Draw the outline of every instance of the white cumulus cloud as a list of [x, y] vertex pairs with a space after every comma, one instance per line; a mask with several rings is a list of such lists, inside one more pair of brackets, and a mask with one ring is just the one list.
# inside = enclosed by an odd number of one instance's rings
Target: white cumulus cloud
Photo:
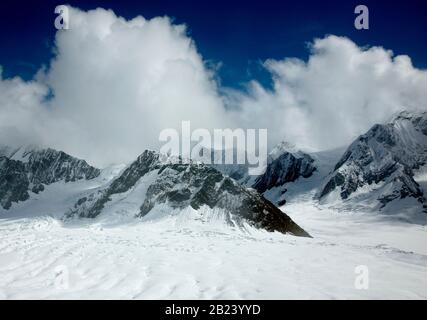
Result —
[[[115, 15], [112, 11], [100, 9], [85, 12], [72, 8], [70, 12], [70, 29], [58, 31], [56, 35], [56, 55], [46, 70], [40, 70], [35, 81], [26, 83], [18, 78], [11, 80], [2, 80], [1, 89], [10, 91], [0, 97], [1, 127], [5, 126], [19, 128], [21, 136], [27, 135], [29, 141], [59, 148], [84, 158], [95, 164], [104, 165], [111, 162], [131, 161], [146, 148], [157, 148], [159, 132], [166, 128], [180, 128], [182, 120], [190, 120], [193, 127], [212, 128], [227, 125], [224, 108], [211, 72], [205, 65], [192, 40], [187, 36], [185, 26], [172, 24], [168, 17], [160, 17], [149, 20], [139, 16], [129, 21]], [[42, 97], [50, 90], [53, 97], [47, 101]], [[41, 135], [35, 129], [41, 125], [45, 127]], [[8, 140], [2, 142], [11, 144], [10, 135]], [[39, 117], [44, 119], [41, 124]]]
[[37, 144], [58, 148], [101, 167], [110, 163], [131, 161], [146, 148], [159, 148], [159, 132], [166, 128], [180, 128], [181, 120], [190, 120], [192, 128], [267, 128], [270, 146], [282, 140], [287, 140], [305, 148], [324, 149], [345, 145], [375, 123], [386, 121], [393, 113], [402, 109], [426, 108], [427, 94], [427, 72], [413, 67], [409, 56], [393, 56], [392, 52], [379, 47], [361, 48], [346, 38], [331, 36], [315, 40], [311, 45], [311, 55], [307, 62], [298, 59], [268, 60], [263, 64], [271, 73], [274, 83], [273, 90], [266, 89], [255, 80], [248, 84], [248, 91], [219, 90], [214, 69], [208, 68], [183, 25], [175, 25], [166, 16], [147, 20], [140, 16], [129, 21], [117, 16], [110, 10], [98, 9], [86, 12], [73, 8], [70, 13], [70, 29], [56, 32], [55, 56], [48, 66], [40, 70], [33, 81], [26, 82], [18, 77], [11, 79], [0, 78], [0, 144]]
[[361, 48], [346, 37], [328, 36], [321, 39], [316, 39], [310, 46], [311, 54], [307, 62], [298, 59], [268, 60], [263, 64], [272, 74], [274, 85], [273, 90], [267, 90], [255, 81], [249, 84], [249, 94], [233, 91], [229, 92], [231, 103], [240, 107], [233, 114], [242, 124], [249, 127], [258, 126], [269, 128], [269, 141], [273, 144], [284, 139], [308, 149], [323, 150], [348, 144], [357, 136], [368, 130], [373, 124], [385, 122], [395, 113], [403, 109], [410, 110], [427, 109], [427, 71], [414, 68], [409, 57], [405, 55], [393, 56], [392, 52], [381, 47]]

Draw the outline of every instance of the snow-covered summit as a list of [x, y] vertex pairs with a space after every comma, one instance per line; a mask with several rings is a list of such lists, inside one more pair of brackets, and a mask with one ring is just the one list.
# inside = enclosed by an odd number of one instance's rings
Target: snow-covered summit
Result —
[[100, 174], [100, 170], [91, 166], [84, 161], [71, 156], [63, 152], [48, 148], [48, 149], [33, 147], [16, 147], [0, 146], [0, 205], [5, 209], [9, 209], [13, 203], [27, 200], [30, 197], [29, 192], [38, 193], [43, 191], [45, 186], [59, 181], [70, 182], [84, 179], [88, 180], [96, 177]]
[[283, 141], [273, 148], [268, 157], [268, 162], [266, 170], [264, 174], [256, 178], [252, 185], [252, 187], [262, 193], [273, 188], [282, 186], [289, 182], [293, 182], [301, 177], [306, 178], [310, 177], [316, 169], [313, 158], [309, 155], [299, 149], [294, 145], [289, 142]]
[[286, 141], [282, 141], [271, 150], [267, 157], [267, 164], [266, 171], [262, 174], [258, 176], [249, 176], [247, 165], [232, 164], [222, 165], [214, 165], [215, 168], [224, 174], [231, 177], [247, 187], [253, 188], [262, 193], [272, 188], [282, 186], [288, 182], [292, 182], [301, 177], [306, 178], [310, 177], [316, 169], [313, 158], [308, 154], [300, 150], [293, 144]]
[[415, 179], [416, 172], [423, 169], [427, 162], [427, 112], [413, 112], [403, 111], [393, 117], [388, 124], [376, 124], [366, 133], [357, 138], [349, 147], [335, 166], [334, 170], [328, 177], [319, 194], [320, 199], [337, 198], [344, 200], [354, 197], [359, 197], [366, 202], [375, 198], [381, 210], [391, 202], [398, 199], [412, 198], [417, 200], [421, 206], [426, 202], [422, 189]]
[[40, 151], [44, 149], [37, 146], [32, 145], [18, 146], [0, 145], [0, 157], [4, 156], [12, 160], [15, 160], [24, 162], [28, 162], [28, 159], [30, 155], [34, 152]]
[[175, 162], [165, 162], [159, 153], [152, 151], [145, 151], [116, 178], [106, 186], [79, 199], [73, 208], [67, 214], [68, 218], [76, 216], [94, 218], [103, 214], [107, 215], [119, 212], [124, 212], [135, 217], [142, 217], [160, 215], [163, 210], [171, 212], [191, 209], [213, 215], [220, 213], [232, 224], [243, 225], [245, 222], [270, 231], [276, 231], [301, 236], [309, 236], [306, 232], [296, 224], [284, 213], [255, 191], [248, 189], [229, 177], [225, 176], [213, 167], [204, 164], [185, 161]]
[[290, 142], [286, 141], [282, 141], [273, 148], [270, 152], [268, 156], [269, 162], [272, 162], [285, 153], [291, 153], [295, 155], [300, 156], [304, 154], [305, 153], [294, 144]]

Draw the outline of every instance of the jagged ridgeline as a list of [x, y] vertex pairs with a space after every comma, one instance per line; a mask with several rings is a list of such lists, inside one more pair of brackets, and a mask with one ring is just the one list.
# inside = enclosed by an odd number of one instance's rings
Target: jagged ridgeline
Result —
[[340, 198], [344, 200], [350, 197], [363, 187], [375, 185], [375, 189], [371, 192], [384, 207], [392, 201], [409, 197], [417, 199], [426, 209], [426, 201], [420, 186], [414, 179], [414, 172], [427, 164], [427, 112], [408, 112], [404, 111], [395, 116], [389, 123], [374, 125], [366, 134], [362, 135], [351, 144], [337, 164], [321, 189], [319, 196], [322, 199], [336, 192]]
[[274, 187], [281, 186], [289, 182], [293, 182], [299, 178], [309, 178], [317, 168], [313, 165], [314, 161], [308, 154], [301, 153], [293, 154], [289, 152], [285, 152], [275, 159], [271, 159], [267, 166], [267, 170], [264, 174], [257, 178], [252, 187], [262, 193]]
[[45, 186], [60, 181], [70, 182], [85, 179], [89, 180], [95, 178], [100, 175], [100, 170], [88, 165], [85, 161], [73, 157], [61, 151], [57, 151], [52, 149], [40, 149], [0, 147], [0, 205], [5, 209], [10, 209], [13, 203], [27, 200], [30, 196], [30, 192], [39, 193], [44, 191]]
[[[273, 188], [285, 185], [286, 183], [293, 182], [300, 178], [310, 178], [317, 169], [315, 165], [314, 160], [309, 154], [304, 153], [288, 142], [284, 141], [277, 145], [268, 155], [266, 170], [263, 174], [256, 176], [250, 176], [248, 170], [249, 166], [246, 164], [214, 164], [212, 166], [224, 174], [233, 178], [242, 184], [255, 189], [259, 192], [263, 193]], [[214, 156], [219, 157], [216, 153]], [[219, 150], [215, 152], [221, 153]]]
[[298, 236], [310, 236], [279, 209], [254, 190], [247, 189], [229, 177], [224, 175], [213, 167], [202, 164], [167, 158], [153, 151], [146, 151], [140, 156], [107, 186], [78, 200], [74, 207], [67, 213], [67, 217], [75, 216], [93, 218], [103, 213], [107, 206], [113, 205], [115, 196], [120, 194], [124, 195], [129, 192], [137, 192], [141, 190], [137, 195], [141, 202], [135, 216], [143, 217], [160, 205], [168, 205], [172, 210], [190, 207], [196, 210], [205, 207], [216, 210], [220, 209], [228, 215], [231, 220], [237, 223], [247, 222], [259, 228], [263, 228], [269, 231], [278, 231], [284, 233], [288, 233]]

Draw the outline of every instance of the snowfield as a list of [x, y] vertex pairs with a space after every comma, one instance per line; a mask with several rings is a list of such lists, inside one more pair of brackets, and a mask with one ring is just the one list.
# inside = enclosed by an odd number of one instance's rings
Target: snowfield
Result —
[[[0, 191], [0, 299], [427, 299], [427, 216], [424, 196], [427, 192], [426, 113], [415, 115], [402, 111], [387, 125], [376, 125], [347, 148], [316, 152], [306, 156], [287, 143], [280, 144], [270, 153], [271, 167], [261, 181], [263, 195], [274, 203], [286, 204], [280, 209], [314, 238], [297, 237], [253, 228], [245, 220], [257, 221], [257, 210], [251, 212], [254, 203], [263, 208], [262, 222], [281, 220], [281, 212], [266, 205], [264, 199], [227, 179], [211, 168], [194, 166], [172, 168], [161, 162], [155, 152], [146, 151], [129, 166], [113, 166], [99, 171], [83, 161], [52, 149], [25, 152], [0, 146], [0, 154], [7, 155], [3, 159], [3, 186]], [[246, 175], [247, 167], [233, 166], [218, 167], [227, 175], [235, 174], [248, 186], [256, 188], [253, 178]], [[275, 229], [272, 224], [265, 224], [276, 230], [295, 233], [295, 229]]]
[[[334, 153], [318, 154], [319, 170], [309, 179], [301, 179], [266, 192], [265, 197], [279, 200], [285, 187], [287, 203], [281, 209], [314, 238], [295, 237], [277, 232], [272, 233], [245, 225], [231, 224], [221, 210], [201, 209], [174, 210], [166, 206], [159, 206], [143, 218], [134, 218], [150, 174], [126, 194], [115, 195], [103, 214], [94, 219], [75, 218], [70, 221], [61, 220], [64, 214], [84, 195], [106, 185], [122, 172], [126, 166], [115, 166], [102, 170], [100, 176], [94, 179], [67, 183], [60, 181], [46, 186], [45, 191], [38, 194], [31, 193], [29, 200], [15, 204], [10, 211], [0, 208], [0, 299], [427, 299], [427, 227], [425, 223], [409, 223], [397, 206], [393, 215], [383, 214], [369, 210], [369, 206], [328, 206], [313, 200], [320, 182], [340, 154], [340, 150]], [[355, 272], [360, 265], [368, 271], [368, 289], [359, 289], [354, 285], [361, 273]], [[425, 191], [426, 168], [420, 168], [415, 177]]]
[[[427, 227], [369, 214], [342, 212], [319, 208], [306, 194], [293, 200], [281, 208], [312, 235], [313, 239], [296, 237], [249, 228], [235, 228], [225, 224], [218, 213], [217, 219], [207, 219], [203, 212], [190, 209], [178, 214], [169, 213], [166, 207], [164, 214], [138, 219], [108, 219], [104, 216], [94, 220], [86, 219], [64, 223], [50, 215], [40, 215], [16, 217], [7, 216], [0, 219], [0, 299], [353, 299], [427, 299]], [[355, 288], [355, 268], [360, 265], [368, 266], [370, 287], [366, 290]]]

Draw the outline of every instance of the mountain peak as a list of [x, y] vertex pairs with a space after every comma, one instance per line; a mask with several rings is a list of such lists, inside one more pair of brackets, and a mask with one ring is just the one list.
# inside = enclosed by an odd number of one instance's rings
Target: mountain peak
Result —
[[283, 154], [286, 153], [290, 153], [294, 154], [299, 155], [303, 153], [296, 145], [290, 142], [286, 141], [282, 141], [273, 148], [269, 154], [269, 158], [271, 162], [275, 160]]
[[427, 114], [427, 111], [417, 110], [412, 111], [406, 110], [402, 110], [398, 112], [392, 115], [392, 116], [388, 122], [389, 123], [394, 123], [398, 121], [405, 120], [412, 120], [417, 118], [424, 117], [425, 118]]
[[339, 192], [340, 198], [345, 200], [356, 195], [360, 197], [370, 197], [374, 196], [383, 209], [389, 203], [396, 199], [411, 197], [417, 200], [421, 204], [425, 202], [422, 190], [414, 179], [415, 171], [427, 164], [427, 112], [414, 112], [402, 111], [395, 115], [390, 123], [382, 124], [376, 124], [367, 132], [355, 140], [349, 147], [336, 165], [334, 170], [328, 178], [320, 194], [320, 198], [327, 198], [334, 190]]
[[[234, 224], [239, 225], [245, 221], [257, 227], [263, 228], [269, 231], [276, 231], [301, 236], [310, 236], [279, 209], [255, 191], [247, 189], [231, 178], [224, 175], [211, 166], [203, 164], [184, 161], [176, 162], [164, 162], [161, 154], [153, 151], [145, 151], [141, 155], [110, 183], [104, 187], [81, 198], [66, 215], [67, 217], [76, 216], [94, 218], [103, 213], [111, 213], [125, 211], [137, 217], [144, 217], [148, 215], [155, 215], [162, 208], [167, 207], [169, 212], [190, 208], [207, 212], [211, 215], [221, 212]], [[135, 200], [122, 201], [126, 198]]]
[[70, 182], [84, 179], [89, 180], [95, 178], [100, 174], [100, 170], [91, 166], [84, 161], [73, 157], [61, 151], [58, 151], [50, 148], [44, 149], [32, 146], [16, 147], [0, 146], [0, 203], [3, 208], [9, 209], [13, 203], [27, 200], [30, 196], [29, 192], [36, 193], [44, 191], [44, 186], [63, 180], [65, 182]]

